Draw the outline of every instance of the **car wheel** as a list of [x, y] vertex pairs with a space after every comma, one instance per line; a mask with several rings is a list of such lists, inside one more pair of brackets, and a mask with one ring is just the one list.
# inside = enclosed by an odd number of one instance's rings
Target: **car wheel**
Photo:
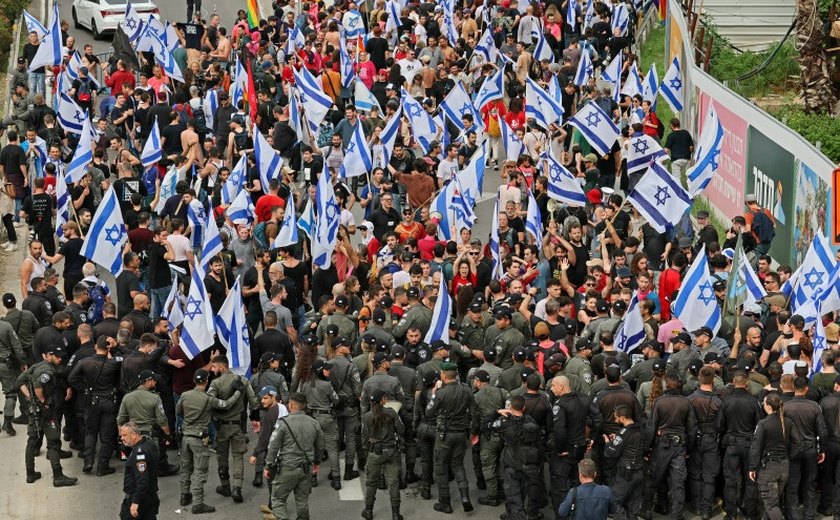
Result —
[[83, 29], [83, 28], [78, 19], [78, 18], [75, 6], [72, 9], [72, 18], [74, 25], [75, 29]]
[[99, 32], [94, 19], [91, 19], [91, 30], [92, 36], [94, 40], [99, 40], [101, 37], [101, 33]]

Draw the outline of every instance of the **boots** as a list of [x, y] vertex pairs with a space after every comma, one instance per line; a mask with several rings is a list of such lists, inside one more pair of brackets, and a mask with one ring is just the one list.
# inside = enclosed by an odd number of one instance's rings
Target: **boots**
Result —
[[373, 510], [375, 502], [375, 497], [365, 497], [365, 507], [361, 514], [362, 518], [366, 520], [372, 520], [373, 516]]
[[429, 500], [432, 498], [431, 495], [431, 491], [429, 487], [421, 487], [420, 491], [420, 495], [421, 499], [425, 500]]
[[354, 470], [352, 464], [346, 464], [345, 467], [344, 475], [343, 479], [346, 481], [352, 480], [359, 477], [360, 473], [358, 471]]
[[54, 473], [53, 480], [53, 487], [63, 487], [72, 486], [77, 483], [78, 479], [66, 476], [60, 471]]
[[342, 486], [340, 478], [331, 478], [330, 480], [332, 489], [337, 490], [341, 490]]
[[236, 486], [232, 488], [231, 496], [234, 502], [237, 503], [242, 503], [243, 499], [241, 487]]
[[438, 512], [446, 514], [452, 514], [453, 510], [451, 506], [450, 501], [448, 498], [445, 499], [441, 497], [438, 502], [433, 505], [433, 509]]
[[88, 474], [92, 472], [93, 470], [94, 464], [93, 460], [91, 460], [85, 459], [83, 467], [83, 473]]
[[392, 503], [391, 507], [392, 511], [392, 520], [403, 520], [403, 516], [400, 513], [400, 503], [398, 502], [396, 503]]
[[311, 477], [311, 487], [314, 488], [318, 487], [318, 483], [317, 474], [312, 474]]
[[182, 493], [180, 496], [180, 506], [187, 506], [191, 504], [193, 498], [191, 493]]
[[29, 483], [33, 483], [42, 477], [41, 473], [37, 471], [27, 471], [26, 482]]
[[261, 473], [256, 473], [253, 480], [252, 485], [255, 487], [262, 487], [263, 483], [263, 477]]
[[221, 495], [225, 497], [230, 497], [231, 495], [231, 488], [229, 482], [225, 483], [224, 482], [220, 485], [216, 487], [216, 492]]
[[474, 509], [474, 507], [470, 500], [468, 489], [464, 488], [465, 489], [461, 489], [461, 498], [462, 506], [465, 512], [472, 512]]
[[504, 501], [496, 496], [486, 495], [488, 496], [479, 497], [477, 500], [478, 504], [494, 507], [500, 505]]
[[192, 506], [191, 510], [192, 514], [199, 514], [212, 513], [216, 511], [215, 507], [203, 503], [197, 504]]
[[3, 422], [2, 431], [6, 433], [10, 436], [16, 435], [16, 432], [13, 426], [12, 418], [5, 417]]
[[105, 466], [98, 469], [96, 473], [97, 476], [101, 477], [105, 476], [110, 475], [116, 472], [116, 469], [109, 466]]

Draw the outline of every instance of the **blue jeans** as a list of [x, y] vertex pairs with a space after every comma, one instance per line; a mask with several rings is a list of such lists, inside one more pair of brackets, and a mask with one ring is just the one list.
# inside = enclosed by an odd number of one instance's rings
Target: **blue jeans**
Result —
[[46, 88], [45, 84], [46, 72], [35, 73], [37, 72], [29, 72], [28, 85], [30, 92], [33, 96], [39, 93], [46, 96]]
[[151, 315], [153, 320], [158, 318], [160, 316], [166, 302], [168, 296], [171, 290], [171, 286], [167, 286], [167, 287], [150, 290], [151, 294]]

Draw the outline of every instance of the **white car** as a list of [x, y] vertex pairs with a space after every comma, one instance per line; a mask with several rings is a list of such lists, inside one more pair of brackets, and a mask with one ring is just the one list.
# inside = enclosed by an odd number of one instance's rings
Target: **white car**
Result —
[[[124, 0], [73, 0], [72, 7], [72, 18], [76, 29], [88, 28], [91, 32], [94, 39], [98, 39], [105, 34], [113, 34], [119, 23], [123, 22], [127, 5]], [[144, 21], [148, 21], [150, 15], [159, 13], [157, 6], [149, 1], [145, 1], [141, 3], [131, 3], [134, 9]]]

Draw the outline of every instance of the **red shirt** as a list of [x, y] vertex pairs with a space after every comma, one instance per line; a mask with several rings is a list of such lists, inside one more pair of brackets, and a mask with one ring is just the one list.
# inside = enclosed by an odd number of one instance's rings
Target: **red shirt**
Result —
[[431, 261], [434, 257], [433, 250], [436, 244], [440, 242], [433, 236], [427, 235], [418, 240], [418, 249], [422, 260], [427, 260]]
[[665, 323], [671, 319], [670, 308], [670, 303], [671, 297], [675, 291], [679, 289], [680, 285], [680, 272], [673, 268], [669, 268], [662, 272], [659, 282], [660, 316], [660, 322]]
[[504, 118], [505, 120], [511, 128], [514, 131], [520, 128], [525, 128], [525, 116], [524, 112], [513, 112], [511, 111], [506, 114]]
[[652, 111], [643, 119], [643, 123], [650, 123], [654, 125], [653, 127], [649, 126], [645, 124], [643, 127], [643, 132], [647, 135], [659, 140], [658, 130], [658, 126], [660, 122], [658, 116]]
[[[506, 106], [502, 100], [497, 99], [490, 102], [481, 110], [481, 114], [484, 124], [484, 131], [489, 133], [489, 126], [491, 117], [495, 119], [495, 118], [500, 116], [503, 119], [505, 119], [507, 112]], [[491, 114], [494, 109], [496, 114]]]
[[255, 214], [258, 222], [263, 222], [269, 220], [271, 217], [271, 211], [272, 207], [277, 206], [285, 207], [285, 201], [277, 195], [271, 194], [265, 194], [258, 199], [255, 208]]
[[129, 87], [133, 89], [135, 85], [134, 75], [128, 71], [122, 70], [118, 70], [109, 76], [105, 83], [111, 90], [111, 91], [115, 96], [122, 92], [124, 85], [129, 85]]
[[457, 297], [458, 289], [463, 286], [470, 286], [475, 287], [477, 284], [477, 280], [475, 274], [469, 273], [467, 277], [463, 277], [459, 274], [455, 274], [451, 282], [451, 294]]

